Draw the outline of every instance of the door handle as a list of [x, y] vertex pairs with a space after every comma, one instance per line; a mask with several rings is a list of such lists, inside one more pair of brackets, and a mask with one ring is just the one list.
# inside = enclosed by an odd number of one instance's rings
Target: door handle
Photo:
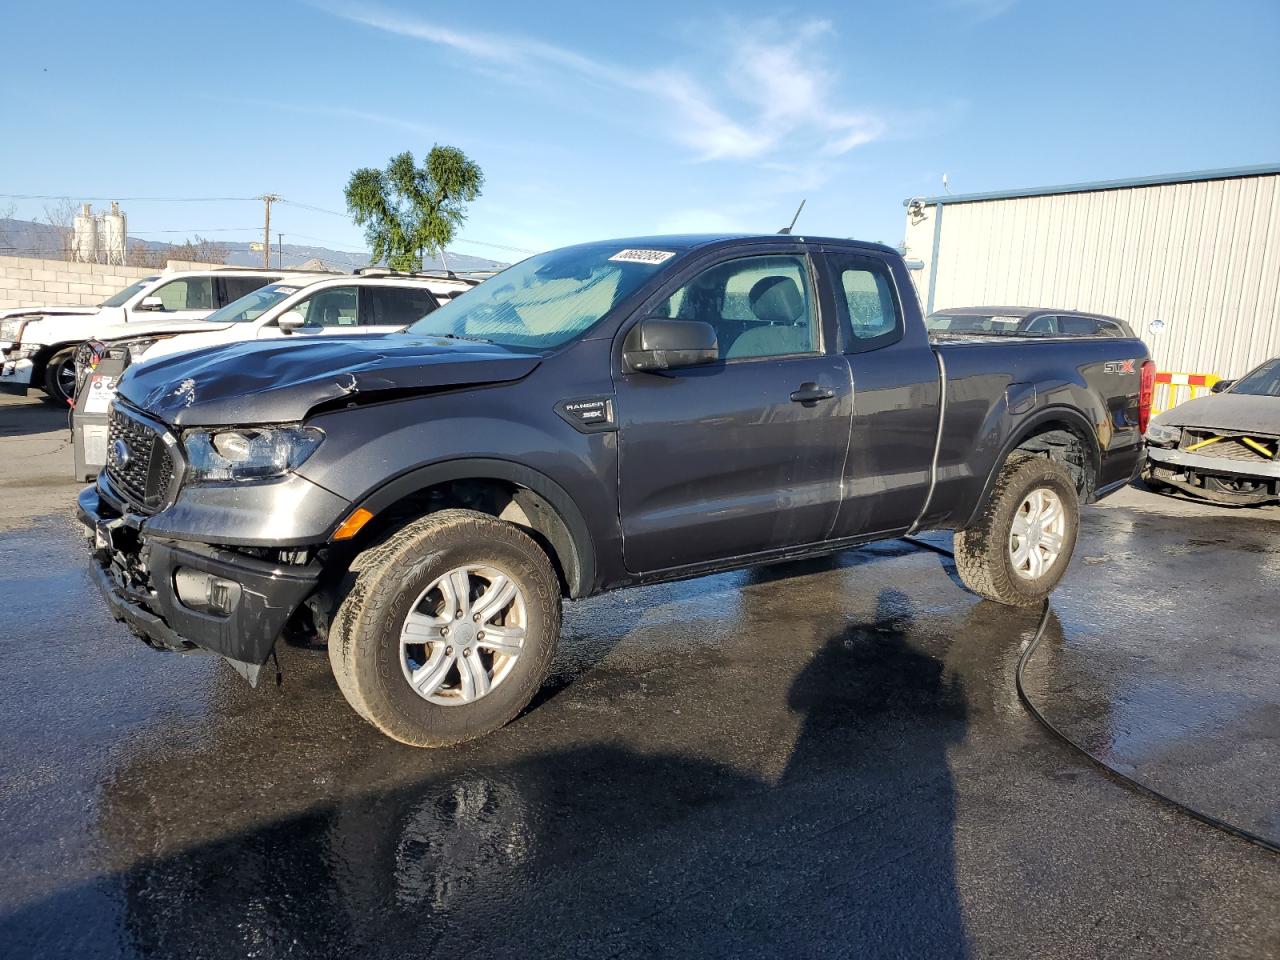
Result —
[[800, 403], [807, 406], [811, 406], [822, 400], [832, 399], [835, 395], [832, 389], [819, 387], [816, 382], [805, 382], [795, 391], [790, 394], [791, 401]]

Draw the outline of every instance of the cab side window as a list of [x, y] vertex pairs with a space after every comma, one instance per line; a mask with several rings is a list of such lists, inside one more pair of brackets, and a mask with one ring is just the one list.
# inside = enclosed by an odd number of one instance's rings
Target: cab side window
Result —
[[811, 354], [820, 350], [820, 338], [805, 256], [780, 255], [739, 258], [710, 267], [675, 292], [657, 312], [671, 318], [706, 322], [716, 329], [721, 358], [731, 360]]
[[418, 287], [368, 286], [364, 288], [361, 303], [364, 314], [362, 324], [374, 326], [408, 326], [435, 310], [439, 304], [429, 289]]
[[849, 254], [836, 254], [828, 257], [828, 264], [835, 280], [836, 294], [851, 336], [849, 348], [851, 352], [862, 352], [886, 346], [901, 339], [905, 328], [887, 265], [877, 259]]
[[264, 286], [268, 283], [273, 282], [271, 278], [254, 276], [242, 276], [238, 277], [225, 277], [217, 278], [217, 287], [219, 295], [219, 303], [224, 306]]
[[294, 308], [297, 312], [301, 313], [307, 326], [339, 327], [354, 326], [358, 325], [358, 288], [354, 286], [338, 286], [327, 288], [316, 293]]
[[188, 277], [175, 280], [163, 285], [153, 292], [152, 296], [157, 296], [162, 300], [164, 311], [199, 310], [214, 310], [213, 277]]
[[1026, 327], [1024, 332], [1031, 334], [1046, 335], [1053, 335], [1059, 332], [1057, 321], [1057, 317], [1050, 315], [1043, 315], [1033, 319]]

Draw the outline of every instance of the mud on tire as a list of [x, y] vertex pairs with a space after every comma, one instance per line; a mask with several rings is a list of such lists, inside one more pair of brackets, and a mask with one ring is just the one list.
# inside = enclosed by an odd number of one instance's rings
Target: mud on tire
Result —
[[[412, 522], [356, 558], [346, 592], [339, 605], [328, 638], [329, 657], [338, 686], [352, 707], [385, 735], [411, 746], [434, 747], [456, 744], [492, 732], [512, 720], [533, 698], [548, 674], [560, 632], [561, 610], [560, 582], [548, 557], [530, 537], [513, 525], [470, 510], [445, 510]], [[516, 585], [524, 605], [524, 645], [503, 679], [473, 701], [445, 704], [430, 701], [411, 686], [402, 666], [401, 632], [409, 612], [432, 584], [450, 571], [470, 564], [494, 568]]]
[[[1025, 454], [1014, 454], [1004, 465], [983, 511], [973, 524], [955, 534], [955, 561], [959, 577], [969, 589], [983, 597], [1006, 605], [1031, 606], [1038, 604], [1055, 588], [1068, 566], [1078, 533], [1079, 505], [1075, 483], [1063, 465], [1051, 459]], [[1061, 546], [1055, 560], [1033, 579], [1019, 574], [1015, 569], [1010, 550], [1011, 537], [1015, 516], [1029, 495], [1038, 490], [1046, 490], [1055, 494], [1061, 503], [1065, 520]]]

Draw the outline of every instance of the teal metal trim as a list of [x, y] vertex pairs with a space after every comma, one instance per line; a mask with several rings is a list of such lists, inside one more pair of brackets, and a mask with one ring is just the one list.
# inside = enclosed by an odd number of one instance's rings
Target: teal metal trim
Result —
[[940, 247], [941, 231], [944, 203], [938, 202], [935, 209], [935, 219], [930, 266], [930, 273], [926, 307], [926, 318], [933, 312], [934, 306]]
[[957, 195], [945, 195], [922, 198], [916, 197], [905, 199], [902, 205], [907, 206], [914, 200], [925, 206], [1089, 192], [1175, 184], [1280, 174], [1280, 164], [1266, 164], [1142, 177], [1089, 182], [1033, 188], [1027, 188]]

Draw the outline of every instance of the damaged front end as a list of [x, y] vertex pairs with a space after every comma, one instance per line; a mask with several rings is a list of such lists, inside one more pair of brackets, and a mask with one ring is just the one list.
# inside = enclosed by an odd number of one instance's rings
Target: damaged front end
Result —
[[1162, 424], [1153, 424], [1147, 436], [1147, 481], [1155, 485], [1168, 487], [1197, 498], [1224, 505], [1243, 506], [1280, 502], [1280, 436], [1254, 431], [1249, 432]]
[[156, 649], [175, 651], [201, 650], [222, 655], [253, 684], [292, 615], [315, 588], [321, 569], [307, 543], [323, 542], [325, 532], [346, 509], [347, 501], [295, 475], [281, 476], [265, 482], [190, 483], [191, 479], [221, 467], [219, 461], [193, 462], [183, 445], [165, 425], [119, 403], [110, 408], [107, 464], [96, 485], [80, 493], [77, 512], [90, 538], [92, 573], [115, 618]]
[[78, 500], [77, 513], [91, 538], [92, 574], [113, 615], [154, 649], [185, 652], [198, 650], [222, 655], [255, 686], [261, 669], [290, 618], [315, 587], [321, 573], [318, 563], [306, 561], [306, 551], [283, 551], [275, 559], [254, 557], [241, 550], [146, 535], [146, 520], [112, 498], [109, 484], [83, 490]]

